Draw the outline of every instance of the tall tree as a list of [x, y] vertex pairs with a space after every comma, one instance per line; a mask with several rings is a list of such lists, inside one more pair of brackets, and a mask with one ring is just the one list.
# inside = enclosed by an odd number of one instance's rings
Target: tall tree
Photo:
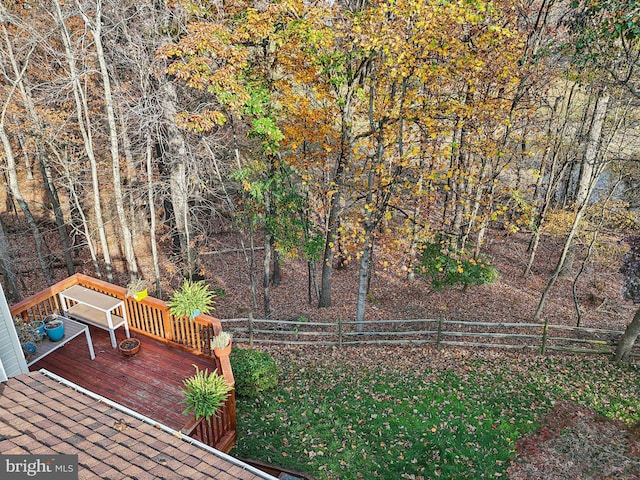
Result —
[[[19, 91], [17, 85], [22, 79], [29, 64], [29, 57], [34, 48], [29, 48], [23, 59], [23, 66], [19, 71], [15, 71], [13, 76], [6, 76], [3, 88], [5, 95], [0, 116], [0, 139], [2, 143], [6, 165], [7, 182], [9, 192], [20, 208], [33, 235], [38, 261], [43, 275], [48, 285], [53, 284], [53, 278], [44, 249], [45, 244], [42, 233], [39, 228], [31, 209], [21, 190], [18, 177], [18, 172], [12, 143], [9, 136], [7, 124], [10, 112], [14, 109], [13, 102]], [[2, 70], [6, 72], [12, 72], [15, 60], [13, 56], [12, 48], [5, 25], [1, 24], [7, 47], [10, 53], [8, 58], [2, 58], [3, 63], [8, 63], [7, 67]]]
[[[20, 93], [27, 116], [31, 121], [31, 125], [38, 140], [34, 145], [35, 152], [46, 194], [53, 208], [54, 217], [63, 251], [68, 274], [72, 275], [75, 271], [72, 258], [68, 232], [57, 189], [55, 185], [50, 162], [45, 152], [47, 147], [55, 156], [59, 156], [59, 150], [46, 131], [46, 126], [36, 106], [27, 78], [27, 71], [21, 72], [18, 62], [13, 53], [13, 49], [6, 26], [2, 26], [6, 50], [17, 86]], [[30, 34], [37, 38], [35, 32]], [[32, 180], [34, 174], [29, 173]]]
[[77, 0], [79, 12], [93, 39], [99, 66], [104, 98], [104, 105], [106, 112], [108, 129], [109, 145], [111, 156], [111, 168], [115, 203], [118, 221], [121, 229], [121, 239], [130, 276], [134, 278], [138, 277], [138, 270], [128, 219], [125, 212], [121, 180], [120, 154], [119, 150], [118, 131], [115, 114], [114, 101], [112, 93], [112, 83], [106, 62], [102, 39], [102, 26], [103, 22], [102, 1], [96, 0], [94, 18], [90, 18], [89, 14]]
[[[640, 304], [640, 236], [635, 236], [627, 239], [630, 248], [624, 257], [621, 271], [623, 275], [623, 295], [625, 299], [630, 300], [635, 304]], [[624, 333], [618, 343], [615, 355], [615, 361], [624, 361], [628, 360], [630, 352], [640, 332], [640, 308], [638, 308], [633, 319], [627, 327]]]
[[[64, 54], [72, 87], [73, 97], [75, 104], [75, 114], [77, 118], [77, 125], [83, 140], [83, 147], [89, 162], [91, 177], [93, 210], [106, 271], [106, 276], [109, 281], [113, 281], [113, 268], [109, 243], [107, 237], [103, 215], [102, 202], [100, 195], [100, 186], [98, 168], [98, 162], [94, 145], [94, 135], [87, 94], [81, 83], [82, 76], [77, 67], [77, 60], [74, 53], [70, 31], [67, 25], [67, 19], [63, 13], [59, 0], [53, 0], [58, 27], [64, 46]], [[101, 273], [97, 271], [98, 277]]]

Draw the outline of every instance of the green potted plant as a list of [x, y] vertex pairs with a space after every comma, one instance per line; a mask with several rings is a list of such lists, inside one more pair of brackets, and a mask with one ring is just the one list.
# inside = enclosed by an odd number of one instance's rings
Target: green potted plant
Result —
[[138, 277], [134, 277], [129, 283], [127, 287], [127, 296], [133, 297], [136, 301], [140, 301], [148, 295], [148, 289], [144, 280]]
[[196, 371], [194, 375], [182, 381], [185, 388], [181, 391], [185, 397], [183, 402], [187, 406], [182, 414], [188, 414], [193, 411], [196, 419], [204, 417], [207, 422], [212, 418], [217, 417], [219, 409], [226, 401], [232, 388], [226, 381], [224, 377], [218, 374], [216, 370], [209, 373], [207, 368], [203, 371], [199, 369], [197, 365], [194, 365]]
[[169, 313], [177, 317], [182, 317], [193, 318], [199, 314], [206, 314], [210, 312], [214, 309], [213, 304], [215, 294], [204, 281], [195, 281], [185, 280], [180, 289], [174, 292], [172, 296], [167, 303], [169, 307]]
[[231, 350], [232, 342], [232, 335], [225, 331], [221, 331], [211, 339], [210, 344], [211, 349], [213, 350], [216, 356], [220, 357], [229, 355]]

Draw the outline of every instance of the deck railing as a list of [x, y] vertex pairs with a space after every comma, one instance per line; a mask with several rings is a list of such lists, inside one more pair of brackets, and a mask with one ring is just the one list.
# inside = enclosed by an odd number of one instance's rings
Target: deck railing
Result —
[[[198, 440], [208, 445], [214, 446], [218, 445], [218, 449], [228, 452], [232, 448], [235, 441], [235, 434], [233, 437], [229, 435], [231, 425], [235, 426], [236, 422], [235, 413], [235, 397], [232, 395], [228, 397], [225, 406], [225, 411], [233, 412], [233, 417], [220, 415], [207, 421], [202, 417], [198, 419], [194, 419], [182, 428], [182, 433]], [[228, 448], [222, 448], [222, 446], [228, 446]], [[234, 427], [233, 432], [236, 432]]]
[[[152, 338], [172, 346], [211, 360], [230, 385], [234, 385], [234, 379], [228, 356], [218, 358], [210, 347], [210, 341], [213, 336], [220, 332], [222, 328], [219, 319], [201, 314], [193, 319], [177, 318], [169, 313], [169, 309], [165, 302], [151, 296], [138, 301], [126, 295], [128, 289], [82, 274], [75, 274], [33, 295], [14, 305], [10, 309], [12, 315], [21, 317], [28, 321], [44, 319], [47, 315], [62, 312], [59, 293], [74, 285], [80, 285], [120, 299], [124, 300], [129, 327], [132, 332]], [[206, 425], [193, 428], [192, 422], [183, 428], [184, 432], [201, 440], [222, 451], [228, 452], [234, 445], [236, 438], [236, 419], [234, 390], [232, 392], [218, 418]]]

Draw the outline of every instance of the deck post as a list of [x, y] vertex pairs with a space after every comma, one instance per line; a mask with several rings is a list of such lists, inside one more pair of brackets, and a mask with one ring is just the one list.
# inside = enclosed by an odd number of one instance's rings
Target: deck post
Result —
[[168, 306], [162, 310], [163, 330], [164, 338], [171, 341], [174, 340], [174, 334], [172, 326], [171, 315], [169, 312]]

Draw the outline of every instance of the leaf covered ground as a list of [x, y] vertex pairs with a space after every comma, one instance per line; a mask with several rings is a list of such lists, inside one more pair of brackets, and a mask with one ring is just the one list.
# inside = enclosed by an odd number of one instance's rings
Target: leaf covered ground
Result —
[[327, 479], [382, 478], [386, 479], [483, 478], [545, 479], [550, 478], [640, 478], [637, 441], [629, 428], [640, 419], [640, 387], [637, 366], [614, 364], [602, 358], [533, 355], [491, 350], [439, 349], [428, 347], [320, 347], [269, 347], [281, 368], [278, 388], [255, 399], [238, 399], [239, 446], [235, 454], [293, 468]]

